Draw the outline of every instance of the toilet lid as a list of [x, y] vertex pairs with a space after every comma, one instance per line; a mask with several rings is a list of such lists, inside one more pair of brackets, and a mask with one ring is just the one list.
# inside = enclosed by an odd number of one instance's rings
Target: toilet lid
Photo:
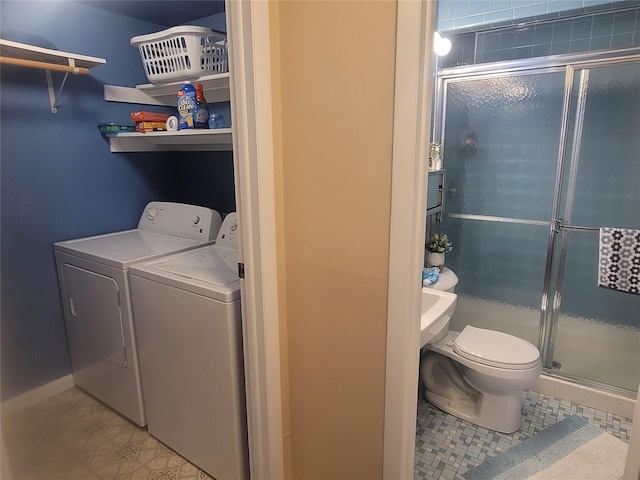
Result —
[[526, 340], [501, 332], [470, 326], [466, 326], [453, 343], [453, 349], [457, 354], [482, 364], [501, 368], [518, 369], [526, 369], [536, 365], [539, 360], [539, 352], [537, 348]]

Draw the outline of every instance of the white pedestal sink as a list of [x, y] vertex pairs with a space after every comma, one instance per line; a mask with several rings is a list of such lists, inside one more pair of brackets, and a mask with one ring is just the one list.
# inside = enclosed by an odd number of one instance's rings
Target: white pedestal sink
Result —
[[449, 322], [455, 309], [457, 299], [457, 295], [453, 293], [436, 290], [425, 287], [422, 291], [421, 325], [420, 342], [420, 348], [424, 347], [427, 343], [434, 343], [440, 340], [447, 334], [449, 327]]

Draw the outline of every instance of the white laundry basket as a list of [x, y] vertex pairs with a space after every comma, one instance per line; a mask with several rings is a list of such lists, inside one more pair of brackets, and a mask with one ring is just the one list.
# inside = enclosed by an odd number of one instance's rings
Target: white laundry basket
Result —
[[133, 37], [130, 44], [139, 49], [145, 72], [150, 82], [155, 83], [195, 79], [208, 74], [228, 72], [227, 48], [226, 35], [214, 31], [207, 27], [189, 26], [177, 26], [160, 32]]

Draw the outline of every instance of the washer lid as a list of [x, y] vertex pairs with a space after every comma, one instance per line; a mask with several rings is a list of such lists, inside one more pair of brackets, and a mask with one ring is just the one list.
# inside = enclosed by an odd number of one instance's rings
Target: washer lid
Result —
[[219, 286], [226, 285], [239, 280], [237, 268], [238, 260], [238, 251], [234, 249], [217, 246], [209, 246], [211, 247], [194, 250], [177, 255], [166, 261], [160, 263], [155, 267], [159, 270], [177, 275], [184, 278], [197, 280]]
[[540, 356], [538, 349], [527, 341], [509, 334], [491, 330], [478, 328], [467, 325], [453, 342], [453, 348], [456, 353], [464, 357], [486, 365], [502, 368], [516, 369], [526, 369], [536, 365]]

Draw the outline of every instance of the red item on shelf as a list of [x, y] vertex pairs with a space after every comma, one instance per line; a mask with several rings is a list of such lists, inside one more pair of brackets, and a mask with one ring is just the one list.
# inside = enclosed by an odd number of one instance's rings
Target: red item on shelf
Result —
[[150, 122], [165, 122], [171, 116], [167, 114], [148, 112], [143, 112], [131, 112], [131, 119], [136, 122], [143, 122], [141, 121]]

